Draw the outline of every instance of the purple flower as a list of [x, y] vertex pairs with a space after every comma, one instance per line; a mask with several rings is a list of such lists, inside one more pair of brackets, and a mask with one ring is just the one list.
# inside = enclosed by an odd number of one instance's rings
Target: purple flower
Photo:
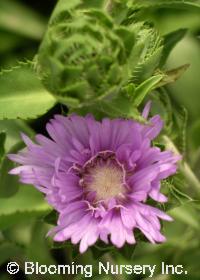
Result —
[[[82, 117], [75, 115], [67, 116], [55, 115], [46, 128], [52, 140], [41, 135], [35, 136], [37, 144], [33, 143], [27, 136], [22, 135], [27, 148], [17, 154], [8, 155], [10, 159], [22, 165], [10, 171], [11, 174], [19, 174], [21, 183], [32, 184], [40, 191], [44, 193], [49, 204], [53, 206], [59, 214], [57, 225], [51, 232], [54, 236], [54, 241], [64, 241], [70, 239], [73, 244], [80, 243], [80, 253], [84, 252], [99, 239], [106, 243], [110, 242], [120, 249], [126, 242], [132, 244], [136, 243], [134, 236], [134, 229], [139, 229], [151, 243], [164, 242], [166, 238], [160, 233], [161, 228], [159, 219], [170, 221], [172, 220], [168, 215], [156, 208], [148, 205], [148, 197], [162, 203], [168, 200], [160, 191], [160, 181], [175, 173], [177, 168], [176, 164], [180, 157], [175, 155], [170, 151], [162, 151], [157, 147], [152, 147], [151, 142], [159, 133], [164, 125], [158, 114], [150, 119], [148, 124], [142, 124], [132, 120], [104, 118], [101, 122], [97, 121], [91, 116]], [[150, 108], [149, 102], [143, 112], [143, 117], [147, 118]]]

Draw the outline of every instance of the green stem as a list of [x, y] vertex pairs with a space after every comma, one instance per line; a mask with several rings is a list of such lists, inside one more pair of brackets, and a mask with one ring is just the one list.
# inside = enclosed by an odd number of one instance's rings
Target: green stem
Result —
[[[115, 261], [111, 255], [111, 254], [108, 253], [103, 256], [103, 260], [104, 262], [108, 262], [112, 265], [116, 265]], [[121, 274], [114, 274], [116, 275], [112, 275], [110, 276], [114, 279], [112, 280], [125, 280], [125, 277]]]
[[[189, 184], [194, 187], [196, 191], [200, 192], [200, 182], [199, 180], [194, 173], [187, 162], [183, 161], [180, 165], [180, 169], [181, 171], [184, 175]], [[167, 148], [171, 150], [175, 153], [180, 155], [180, 153], [177, 148], [169, 137], [165, 135], [163, 138], [165, 144]]]
[[113, 4], [113, 0], [109, 0], [106, 2], [105, 9], [108, 13], [111, 13], [113, 8], [114, 2]]

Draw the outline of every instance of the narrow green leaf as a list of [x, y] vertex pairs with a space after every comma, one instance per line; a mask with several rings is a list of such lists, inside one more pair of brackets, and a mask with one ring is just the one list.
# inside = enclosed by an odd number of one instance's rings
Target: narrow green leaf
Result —
[[5, 151], [7, 152], [15, 145], [21, 141], [21, 138], [20, 133], [22, 132], [26, 134], [30, 137], [32, 137], [34, 136], [34, 132], [28, 125], [28, 124], [21, 120], [0, 120], [0, 131], [5, 131], [6, 135], [5, 144]]
[[5, 150], [4, 143], [5, 145], [6, 133], [4, 132], [0, 132], [0, 164], [3, 156], [4, 156]]
[[126, 259], [130, 260], [130, 261], [134, 259], [134, 254], [136, 247], [136, 245], [125, 244], [119, 251], [119, 255], [120, 254]]
[[179, 29], [164, 36], [164, 46], [160, 63], [160, 67], [164, 65], [169, 55], [172, 50], [176, 45], [185, 35], [187, 31], [187, 29]]
[[158, 0], [154, 1], [150, 0], [144, 0], [140, 1], [136, 0], [129, 0], [128, 4], [130, 8], [132, 8], [135, 10], [142, 9], [143, 11], [146, 9], [165, 8], [170, 8], [175, 9], [173, 8], [181, 9], [185, 9], [196, 10], [200, 9], [200, 4], [196, 1], [198, 0]]
[[24, 5], [19, 3], [19, 2], [12, 0], [1, 0], [0, 3], [0, 27], [1, 29], [25, 36], [32, 39], [41, 39], [41, 38], [44, 33], [46, 27], [46, 23], [44, 19], [39, 15], [35, 12]]
[[167, 71], [164, 73], [163, 73], [164, 75], [162, 80], [161, 78], [161, 80], [156, 86], [156, 88], [162, 87], [163, 86], [174, 82], [180, 78], [189, 67], [191, 65], [187, 64], [184, 64], [186, 65], [183, 65], [174, 69]]
[[57, 225], [58, 216], [58, 212], [57, 212], [54, 210], [51, 211], [51, 212], [47, 214], [44, 218], [44, 222], [46, 222], [48, 224], [53, 225]]
[[97, 241], [97, 242], [94, 246], [93, 245], [90, 249], [94, 258], [97, 259], [98, 259], [107, 253], [112, 253], [112, 254], [114, 253], [114, 249], [115, 249], [113, 245], [109, 244], [105, 244], [105, 243], [101, 241]]
[[135, 107], [139, 106], [147, 94], [155, 88], [158, 83], [162, 80], [163, 76], [164, 75], [158, 75], [154, 76], [145, 81], [140, 85], [136, 88], [134, 95], [135, 95], [134, 105]]
[[43, 114], [52, 107], [54, 106], [55, 100], [52, 95], [45, 90], [41, 83], [34, 73], [30, 65], [20, 63], [20, 65], [8, 71], [4, 71], [0, 73], [0, 119], [10, 119], [23, 118], [21, 119], [35, 118], [38, 116]]
[[[9, 197], [13, 195], [18, 191], [19, 185], [19, 180], [17, 176], [14, 176], [8, 175], [8, 172], [15, 167], [15, 163], [8, 159], [6, 154], [2, 160], [0, 174], [0, 198], [3, 197]], [[24, 145], [22, 142], [18, 142], [9, 152], [11, 153], [15, 153], [24, 147]]]

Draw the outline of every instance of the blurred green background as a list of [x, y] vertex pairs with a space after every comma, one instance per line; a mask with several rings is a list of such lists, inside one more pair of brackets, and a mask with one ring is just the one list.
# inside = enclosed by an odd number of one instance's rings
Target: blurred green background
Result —
[[[42, 218], [49, 212], [49, 208], [43, 201], [42, 196], [32, 188], [22, 186], [17, 194], [10, 196], [16, 192], [15, 188], [7, 189], [14, 184], [15, 178], [6, 178], [0, 175], [0, 263], [1, 267], [0, 280], [19, 279], [62, 279], [57, 275], [48, 276], [42, 275], [38, 276], [30, 275], [25, 276], [23, 272], [23, 264], [24, 260], [35, 261], [45, 264], [65, 263], [73, 260], [96, 265], [95, 254], [90, 251], [83, 256], [75, 256], [71, 260], [70, 247], [63, 249], [55, 248], [50, 250], [48, 245], [51, 241], [45, 238], [49, 225], [42, 223]], [[183, 105], [188, 111], [186, 158], [196, 175], [200, 177], [200, 66], [200, 14], [193, 11], [169, 9], [162, 10], [158, 9], [144, 14], [144, 18], [156, 25], [159, 31], [163, 35], [181, 28], [187, 29], [186, 35], [177, 45], [168, 59], [166, 69], [170, 69], [189, 63], [190, 67], [179, 80], [168, 88], [173, 103]], [[156, 275], [153, 279], [161, 280], [180, 279], [200, 280], [200, 224], [199, 205], [188, 203], [177, 208], [170, 210], [170, 214], [174, 217], [175, 221], [167, 224], [164, 228], [168, 241], [162, 245], [153, 245], [146, 243], [141, 243], [135, 247], [132, 260], [124, 253], [118, 256], [111, 251], [112, 258], [119, 264], [155, 264], [159, 267], [162, 261], [171, 264], [182, 264], [188, 275], [160, 275], [158, 270]], [[23, 59], [32, 59], [36, 53], [46, 28], [49, 17], [57, 0], [36, 1], [26, 0], [0, 0], [0, 68], [7, 69]], [[56, 112], [61, 112], [62, 108], [57, 105], [36, 121], [30, 121], [30, 128], [23, 121], [0, 121], [0, 131], [7, 130], [6, 147], [7, 152], [14, 145], [19, 145], [19, 131], [24, 131], [31, 136], [35, 132], [43, 131], [46, 121]], [[6, 265], [10, 260], [19, 262], [21, 268], [18, 278], [6, 273]], [[91, 279], [133, 279], [134, 276], [95, 276]], [[2, 167], [9, 170], [10, 166], [7, 161]], [[65, 276], [64, 279], [71, 279], [71, 276]], [[75, 279], [85, 278], [79, 275]], [[144, 279], [139, 276], [134, 279]]]

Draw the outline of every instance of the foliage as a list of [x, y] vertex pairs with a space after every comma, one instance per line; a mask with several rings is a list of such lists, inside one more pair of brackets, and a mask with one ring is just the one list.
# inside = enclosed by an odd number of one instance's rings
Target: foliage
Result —
[[45, 30], [45, 20], [43, 19], [39, 16], [32, 10], [16, 1], [12, 0], [1, 0], [0, 5], [0, 25], [1, 29], [5, 30], [34, 39], [41, 39], [42, 36]]
[[20, 63], [19, 65], [11, 69], [2, 71], [0, 74], [0, 87], [1, 91], [0, 102], [0, 119], [15, 119], [19, 118], [24, 119], [31, 118], [35, 118], [40, 115], [43, 114], [55, 104], [54, 98], [41, 86], [40, 82], [34, 74], [33, 71], [28, 63]]
[[[162, 39], [156, 31], [145, 23], [141, 21], [137, 22], [131, 21], [126, 23], [128, 11], [126, 12], [127, 6], [124, 7], [124, 16], [118, 24], [107, 1], [91, 2], [87, 2], [83, 5], [81, 1], [76, 1], [71, 4], [66, 4], [65, 1], [60, 1], [57, 6], [51, 18], [49, 26], [40, 48], [36, 62], [38, 74], [42, 77], [42, 81], [49, 91], [52, 92], [58, 101], [73, 108], [96, 107], [100, 104], [101, 109], [105, 113], [109, 106], [109, 111], [115, 115], [115, 110], [128, 117], [134, 117], [135, 113], [134, 107], [138, 106], [142, 101], [147, 93], [163, 78], [154, 74], [159, 64], [163, 49]], [[137, 90], [129, 91], [128, 98], [123, 89], [130, 85]], [[135, 105], [131, 100], [135, 97], [137, 98]], [[151, 80], [151, 75], [155, 75], [155, 79]], [[121, 108], [123, 102], [126, 102], [124, 108]]]

